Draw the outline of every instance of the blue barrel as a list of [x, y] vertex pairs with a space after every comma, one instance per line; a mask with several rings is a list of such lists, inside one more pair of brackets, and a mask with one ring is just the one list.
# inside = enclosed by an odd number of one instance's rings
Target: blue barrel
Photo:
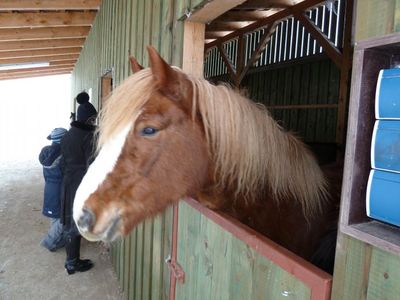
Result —
[[375, 123], [372, 139], [371, 148], [371, 167], [376, 169], [385, 170], [393, 172], [400, 172], [400, 121], [386, 120], [377, 120]]
[[368, 182], [366, 205], [367, 215], [370, 217], [393, 225], [400, 226], [400, 174], [377, 170], [371, 170]]
[[375, 113], [377, 119], [400, 119], [400, 68], [396, 68], [394, 69], [385, 69], [380, 71], [377, 84], [375, 104]]

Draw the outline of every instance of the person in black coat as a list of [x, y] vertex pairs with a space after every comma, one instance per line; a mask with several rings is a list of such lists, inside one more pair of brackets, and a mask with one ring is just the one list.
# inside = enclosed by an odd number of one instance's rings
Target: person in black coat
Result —
[[51, 132], [47, 139], [52, 141], [52, 144], [42, 148], [39, 155], [39, 160], [43, 168], [43, 174], [45, 182], [44, 189], [43, 209], [42, 210], [43, 215], [50, 218], [50, 227], [46, 236], [41, 242], [42, 246], [53, 252], [64, 246], [65, 243], [63, 233], [63, 227], [60, 221], [61, 194], [62, 178], [62, 174], [60, 165], [61, 159], [61, 154], [60, 143], [62, 136], [68, 131], [64, 128], [54, 128]]
[[63, 158], [63, 175], [62, 208], [61, 221], [64, 226], [66, 256], [65, 267], [69, 275], [70, 274], [87, 271], [93, 267], [93, 262], [87, 259], [80, 260], [80, 245], [81, 237], [72, 216], [73, 212], [73, 204], [76, 192], [90, 164], [94, 159], [94, 152], [95, 148], [94, 137], [96, 126], [94, 125], [97, 116], [97, 112], [93, 105], [89, 102], [89, 96], [85, 91], [77, 95], [76, 99], [79, 104], [77, 115], [77, 120], [71, 123], [71, 127], [61, 140], [61, 151]]

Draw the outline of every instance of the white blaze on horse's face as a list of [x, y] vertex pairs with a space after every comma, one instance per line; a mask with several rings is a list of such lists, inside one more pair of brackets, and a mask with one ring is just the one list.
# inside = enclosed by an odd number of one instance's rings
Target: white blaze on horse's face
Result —
[[[93, 241], [103, 239], [102, 235], [98, 236], [90, 233], [87, 227], [83, 226], [79, 226], [79, 220], [83, 214], [83, 209], [85, 205], [85, 202], [91, 194], [95, 192], [100, 184], [104, 181], [108, 173], [112, 172], [124, 145], [127, 136], [131, 129], [132, 125], [126, 127], [111, 140], [103, 146], [95, 160], [90, 166], [77, 191], [75, 197], [73, 209], [73, 217], [81, 234], [87, 239]], [[107, 231], [102, 234], [106, 235]]]

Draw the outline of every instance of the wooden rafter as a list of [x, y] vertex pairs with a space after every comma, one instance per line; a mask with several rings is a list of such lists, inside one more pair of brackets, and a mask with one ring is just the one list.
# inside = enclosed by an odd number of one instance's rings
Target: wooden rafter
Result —
[[318, 42], [323, 48], [325, 52], [332, 61], [341, 69], [342, 63], [342, 54], [336, 47], [314, 23], [310, 21], [308, 17], [305, 16], [303, 12], [296, 12], [294, 15], [308, 31]]
[[235, 69], [229, 57], [228, 57], [221, 44], [218, 44], [217, 46], [221, 56], [227, 68], [228, 72], [233, 80], [234, 80], [236, 86], [236, 79], [237, 77]]
[[101, 0], [46, 0], [0, 0], [0, 11], [18, 10], [22, 11], [27, 10], [27, 11], [38, 10], [97, 10], [100, 8]]
[[275, 22], [265, 29], [265, 31], [261, 37], [259, 42], [246, 66], [244, 68], [238, 76], [238, 82], [239, 86], [240, 84], [247, 72], [254, 64], [259, 58], [261, 54], [261, 53], [266, 46], [271, 37], [275, 30], [276, 24], [276, 22]]
[[71, 70], [66, 70], [60, 69], [62, 70], [47, 71], [45, 72], [43, 71], [39, 73], [29, 74], [11, 74], [3, 76], [0, 76], [0, 80], [8, 80], [19, 79], [37, 77], [50, 76], [59, 75], [63, 75], [70, 74], [71, 72]]
[[64, 71], [71, 70], [73, 69], [73, 65], [68, 65], [64, 66], [43, 67], [33, 68], [28, 68], [12, 70], [1, 70], [0, 72], [0, 76], [22, 74], [33, 74], [42, 72], [63, 70]]
[[27, 12], [12, 13], [6, 12], [0, 12], [0, 28], [13, 28], [18, 27], [20, 28], [25, 27], [30, 28], [37, 27], [60, 26], [91, 26], [96, 15], [96, 12], [88, 11], [84, 12], [33, 12], [35, 13]]
[[276, 8], [287, 8], [297, 3], [299, 1], [289, 0], [249, 0], [237, 7], [241, 9], [246, 9], [253, 10], [271, 8], [271, 7]]
[[221, 19], [225, 21], [237, 21], [235, 22], [242, 21], [256, 21], [262, 18], [263, 18], [267, 17], [271, 15], [271, 13], [268, 9], [268, 11], [260, 11], [254, 10], [256, 11], [229, 11], [225, 13], [220, 17], [214, 20], [216, 21], [221, 20]]
[[0, 58], [0, 64], [17, 64], [22, 63], [37, 62], [41, 62], [62, 61], [69, 61], [74, 60], [75, 62], [78, 58], [80, 54], [68, 54], [70, 55], [66, 55], [46, 56], [24, 57], [16, 58], [7, 58], [9, 59]]
[[82, 49], [81, 47], [69, 47], [65, 48], [61, 48], [32, 50], [9, 51], [6, 51], [0, 52], [0, 59], [19, 58], [31, 58], [45, 56], [56, 56], [69, 55], [73, 54], [78, 55]]
[[[306, 0], [299, 3], [282, 10], [281, 10], [266, 18], [261, 19], [252, 23], [249, 25], [244, 27], [224, 36], [224, 37], [214, 41], [206, 44], [205, 47], [206, 50], [211, 48], [217, 46], [218, 43], [222, 43], [231, 40], [236, 37], [245, 33], [251, 32], [256, 30], [267, 26], [267, 25], [275, 22], [289, 17], [296, 12], [305, 10], [318, 5], [325, 0]], [[208, 31], [208, 25], [206, 29]]]
[[34, 28], [6, 28], [0, 29], [0, 41], [10, 41], [25, 40], [48, 39], [73, 38], [86, 37], [90, 30], [91, 26], [72, 26], [70, 27], [56, 27]]
[[[75, 39], [61, 39], [47, 40], [27, 41], [5, 42], [0, 42], [0, 51], [19, 50], [45, 49], [54, 48], [78, 47], [82, 47], [84, 43], [85, 39], [83, 38], [77, 38]], [[1, 58], [1, 52], [0, 55]]]

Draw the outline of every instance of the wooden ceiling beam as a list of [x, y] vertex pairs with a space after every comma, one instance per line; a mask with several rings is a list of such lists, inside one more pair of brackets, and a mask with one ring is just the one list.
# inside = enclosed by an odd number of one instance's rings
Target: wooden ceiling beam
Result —
[[[248, 25], [250, 23], [246, 22], [213, 22], [207, 26], [207, 30], [208, 32], [219, 31], [234, 31], [240, 29], [244, 26]], [[245, 24], [247, 25], [242, 25]]]
[[235, 22], [242, 21], [256, 21], [263, 18], [267, 17], [276, 12], [278, 11], [274, 9], [270, 9], [272, 10], [260, 11], [229, 11], [225, 13], [213, 21], [213, 22], [222, 21], [231, 21]]
[[91, 26], [93, 22], [97, 12], [93, 12], [35, 12], [34, 13], [28, 12], [0, 12], [0, 28], [5, 28], [26, 27], [30, 28], [37, 27], [64, 26]]
[[253, 10], [258, 9], [279, 8], [286, 8], [294, 5], [303, 1], [295, 0], [249, 0], [244, 3], [236, 7], [238, 9], [249, 9]]
[[42, 77], [47, 76], [64, 75], [71, 74], [71, 71], [67, 70], [59, 70], [55, 71], [43, 72], [31, 74], [20, 74], [4, 76], [0, 76], [0, 80], [7, 80], [22, 79], [27, 78]]
[[0, 11], [17, 10], [72, 10], [97, 10], [100, 8], [101, 0], [56, 0], [58, 1], [50, 0], [0, 0]]
[[52, 66], [46, 67], [28, 68], [12, 70], [0, 70], [0, 76], [5, 76], [19, 74], [32, 74], [36, 73], [52, 71], [67, 70], [73, 70], [74, 65], [68, 65], [64, 66]]
[[74, 61], [74, 59], [72, 60], [68, 60], [52, 61], [50, 62], [50, 66], [75, 66], [75, 65], [77, 61], [76, 58]]
[[8, 51], [6, 51], [0, 52], [0, 59], [15, 58], [27, 58], [31, 57], [50, 56], [54, 56], [73, 55], [71, 54], [79, 55], [82, 49], [81, 47], [71, 47], [67, 48], [62, 48], [48, 49], [30, 50]]
[[88, 34], [91, 28], [90, 26], [70, 26], [68, 27], [54, 27], [32, 28], [4, 28], [0, 29], [0, 41], [9, 41], [26, 40], [49, 39], [69, 38], [73, 38], [86, 37]]
[[83, 46], [85, 39], [83, 38], [77, 38], [75, 39], [60, 39], [48, 40], [26, 41], [0, 42], [0, 57], [1, 55], [1, 51], [20, 50], [46, 49], [53, 48], [81, 47]]
[[8, 58], [6, 59], [0, 58], [0, 64], [16, 64], [34, 62], [42, 62], [63, 61], [69, 61], [73, 60], [75, 61], [79, 58], [79, 54], [74, 54], [70, 55], [66, 55], [46, 56], [28, 57], [12, 58]]
[[[271, 24], [275, 22], [289, 17], [296, 12], [305, 10], [313, 7], [318, 5], [326, 0], [305, 0], [295, 5], [277, 12], [269, 17], [256, 21], [249, 25], [235, 31], [223, 37], [205, 45], [205, 50], [209, 49], [209, 48], [217, 46], [218, 43], [222, 43], [230, 40], [242, 34], [254, 31], [261, 28], [265, 27], [269, 24]], [[206, 27], [206, 31], [209, 29]]]

